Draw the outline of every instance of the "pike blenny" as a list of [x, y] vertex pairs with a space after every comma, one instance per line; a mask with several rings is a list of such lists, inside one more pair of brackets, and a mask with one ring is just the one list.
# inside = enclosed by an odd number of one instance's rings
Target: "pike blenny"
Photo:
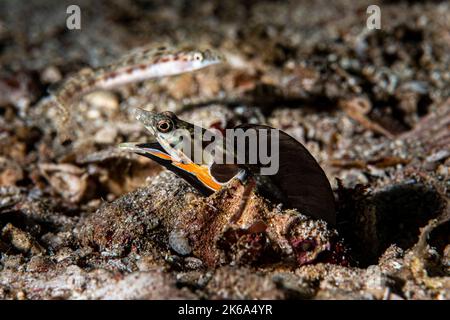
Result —
[[[157, 162], [184, 179], [206, 196], [210, 195], [229, 183], [232, 179], [237, 178], [242, 181], [254, 181], [259, 194], [278, 203], [284, 203], [287, 207], [296, 208], [302, 213], [326, 221], [332, 225], [336, 223], [334, 196], [329, 182], [323, 170], [314, 158], [302, 144], [286, 133], [278, 130], [278, 135], [272, 136], [271, 132], [276, 129], [264, 125], [248, 124], [239, 125], [233, 129], [255, 132], [257, 137], [263, 131], [269, 136], [267, 146], [272, 145], [270, 139], [275, 139], [279, 149], [279, 167], [277, 173], [270, 175], [260, 175], [260, 169], [265, 165], [259, 162], [255, 163], [229, 163], [217, 162], [211, 150], [208, 150], [210, 140], [195, 136], [197, 132], [207, 133], [208, 129], [202, 128], [180, 119], [171, 112], [156, 113], [137, 108], [136, 117], [151, 133], [146, 143], [136, 143], [130, 142], [121, 144], [120, 147], [127, 150], [149, 158]], [[196, 145], [201, 146], [203, 155], [199, 162], [193, 159], [194, 154], [186, 154], [183, 150], [178, 148], [180, 141], [180, 129], [185, 133], [182, 140], [191, 146]], [[224, 147], [224, 153], [231, 152], [234, 158], [237, 150]], [[256, 145], [261, 145], [261, 141], [257, 141]]]
[[81, 71], [49, 89], [51, 96], [61, 112], [60, 129], [65, 130], [70, 117], [72, 105], [84, 95], [96, 90], [109, 90], [127, 84], [141, 81], [149, 79], [176, 75], [197, 70], [222, 62], [224, 58], [219, 53], [211, 49], [200, 50], [189, 48], [175, 48], [167, 46], [161, 46], [157, 48], [145, 49], [136, 49], [121, 58], [115, 62], [106, 66], [95, 69], [85, 69]]

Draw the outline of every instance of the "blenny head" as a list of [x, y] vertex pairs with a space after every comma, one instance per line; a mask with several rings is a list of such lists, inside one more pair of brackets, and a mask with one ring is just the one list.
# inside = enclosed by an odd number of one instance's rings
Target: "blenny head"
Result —
[[186, 130], [190, 132], [194, 130], [195, 126], [187, 122], [180, 119], [172, 112], [166, 111], [159, 113], [154, 112], [145, 110], [140, 108], [136, 108], [134, 112], [136, 119], [140, 121], [146, 128], [148, 130], [157, 138], [163, 139], [167, 141], [171, 141], [173, 136], [174, 132], [178, 130]]
[[200, 132], [205, 132], [205, 129], [182, 120], [177, 117], [171, 112], [166, 111], [161, 113], [157, 113], [140, 109], [136, 109], [135, 113], [138, 120], [150, 131], [151, 135], [145, 143], [123, 143], [118, 146], [122, 149], [133, 152], [149, 158], [155, 161], [183, 178], [205, 195], [208, 195], [217, 190], [225, 183], [214, 177], [210, 167], [213, 156], [209, 157], [200, 156], [200, 160], [195, 162], [196, 158], [194, 150], [200, 150], [203, 154], [203, 143], [202, 139], [196, 139], [196, 135]]
[[193, 50], [189, 50], [183, 51], [179, 54], [179, 58], [184, 61], [190, 63], [193, 69], [197, 69], [205, 67], [211, 65], [224, 62], [225, 60], [224, 56], [219, 52], [215, 50], [211, 49], [199, 50], [198, 48]]
[[172, 75], [195, 71], [206, 67], [224, 62], [225, 60], [224, 56], [219, 52], [210, 48], [206, 49], [198, 49], [188, 48], [176, 49], [161, 47], [165, 50], [156, 50], [156, 52], [151, 52], [150, 56], [153, 60], [153, 63], [165, 75]]
[[138, 108], [135, 111], [136, 120], [139, 120], [152, 135], [154, 140], [159, 143], [169, 156], [175, 161], [186, 163], [191, 161], [191, 155], [186, 155], [184, 152], [187, 148], [186, 142], [190, 145], [194, 142], [194, 133], [196, 128], [202, 131], [202, 129], [180, 119], [172, 112], [168, 111], [157, 113]]

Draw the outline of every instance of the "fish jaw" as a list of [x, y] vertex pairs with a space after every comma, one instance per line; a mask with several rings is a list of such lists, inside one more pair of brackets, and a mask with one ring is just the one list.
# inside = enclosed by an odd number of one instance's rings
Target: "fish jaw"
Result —
[[132, 152], [141, 155], [146, 156], [158, 162], [165, 161], [173, 161], [172, 157], [164, 150], [158, 142], [154, 141], [145, 143], [133, 142], [120, 143], [117, 147], [125, 151]]

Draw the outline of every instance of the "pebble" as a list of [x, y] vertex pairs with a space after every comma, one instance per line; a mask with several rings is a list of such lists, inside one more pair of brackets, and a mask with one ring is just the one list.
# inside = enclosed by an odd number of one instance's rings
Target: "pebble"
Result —
[[167, 85], [168, 87], [168, 91], [175, 99], [180, 100], [187, 97], [194, 95], [196, 91], [196, 87], [194, 78], [193, 74], [183, 74], [176, 78], [171, 80]]
[[101, 144], [113, 144], [118, 134], [118, 132], [117, 128], [111, 125], [106, 125], [95, 134], [94, 139], [95, 142]]
[[25, 292], [21, 290], [22, 291], [18, 291], [16, 295], [17, 300], [26, 300], [26, 294]]
[[194, 270], [199, 269], [203, 267], [203, 263], [202, 260], [199, 259], [194, 257], [186, 257], [184, 261], [185, 263], [185, 267], [189, 269]]
[[440, 161], [446, 158], [450, 157], [450, 150], [440, 150], [436, 152], [427, 157], [426, 160], [428, 162], [435, 162]]
[[146, 272], [154, 270], [158, 268], [158, 264], [156, 260], [153, 256], [142, 256], [138, 259], [140, 260], [137, 260], [136, 265], [140, 272], [141, 271]]
[[6, 168], [3, 170], [0, 169], [0, 186], [14, 186], [19, 180], [23, 179], [23, 173], [22, 169], [18, 166], [13, 166]]
[[33, 256], [27, 265], [26, 270], [28, 272], [38, 272], [42, 273], [46, 272], [52, 267], [52, 263], [50, 259], [48, 257], [40, 256]]
[[66, 270], [66, 274], [67, 272], [68, 276], [66, 280], [67, 285], [73, 290], [80, 292], [84, 290], [86, 286], [86, 282], [87, 282], [85, 275], [82, 269], [75, 265], [70, 265]]
[[169, 244], [172, 249], [176, 252], [181, 255], [187, 255], [191, 253], [192, 249], [190, 245], [188, 240], [182, 231], [178, 230], [173, 230], [169, 235]]
[[18, 270], [20, 267], [24, 262], [24, 257], [20, 254], [16, 255], [4, 255], [2, 259], [3, 269], [8, 270]]
[[62, 79], [62, 75], [58, 68], [54, 66], [49, 66], [43, 70], [40, 77], [41, 77], [41, 81], [45, 83], [55, 83], [61, 80]]
[[76, 166], [69, 164], [40, 164], [39, 168], [43, 176], [47, 179], [54, 190], [70, 201], [77, 202], [81, 200], [85, 194], [88, 186], [88, 177], [84, 170]]
[[91, 107], [97, 108], [103, 110], [108, 113], [113, 114], [119, 111], [119, 102], [118, 98], [114, 93], [106, 91], [96, 91], [85, 96], [84, 99]]
[[31, 252], [33, 255], [43, 253], [44, 249], [37, 243], [29, 233], [17, 228], [10, 223], [8, 223], [2, 230], [2, 237], [9, 239], [9, 242], [18, 250], [24, 253]]
[[88, 119], [94, 120], [100, 118], [101, 114], [101, 112], [97, 109], [91, 109], [87, 111], [86, 115]]
[[446, 177], [448, 177], [450, 174], [450, 172], [449, 167], [441, 164], [441, 165], [438, 166], [436, 172], [439, 176]]

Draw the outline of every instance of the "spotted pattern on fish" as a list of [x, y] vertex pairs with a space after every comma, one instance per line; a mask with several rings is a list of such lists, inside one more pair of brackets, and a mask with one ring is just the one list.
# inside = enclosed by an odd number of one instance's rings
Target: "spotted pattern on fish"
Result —
[[60, 126], [60, 130], [67, 131], [67, 123], [70, 119], [70, 114], [71, 106], [84, 95], [99, 89], [109, 90], [119, 86], [149, 79], [177, 75], [182, 73], [191, 72], [208, 66], [222, 62], [223, 58], [221, 54], [211, 49], [201, 50], [190, 48], [175, 48], [167, 46], [162, 46], [155, 48], [144, 48], [136, 49], [127, 54], [113, 63], [96, 69], [84, 69], [56, 86], [48, 89], [60, 111], [61, 117]]

